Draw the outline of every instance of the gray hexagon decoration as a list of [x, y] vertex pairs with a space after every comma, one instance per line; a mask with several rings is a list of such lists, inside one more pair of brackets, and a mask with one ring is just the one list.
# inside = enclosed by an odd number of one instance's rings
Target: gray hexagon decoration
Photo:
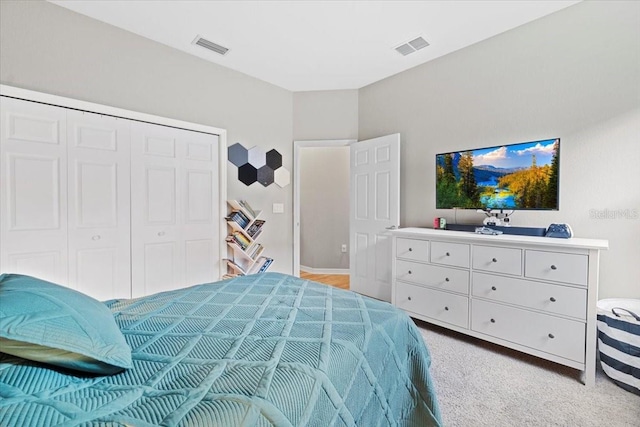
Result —
[[282, 166], [282, 156], [279, 152], [274, 149], [272, 149], [266, 153], [266, 164], [274, 171]]
[[231, 163], [238, 167], [248, 163], [248, 150], [243, 146], [239, 143], [236, 143], [228, 147], [228, 158]]
[[276, 182], [281, 188], [287, 186], [290, 182], [290, 173], [286, 168], [282, 167], [282, 156], [277, 150], [273, 149], [265, 153], [265, 150], [257, 146], [247, 149], [241, 143], [236, 143], [228, 147], [228, 158], [231, 163], [238, 167], [238, 179], [246, 185], [250, 187], [255, 181], [266, 187]]
[[274, 182], [274, 170], [267, 165], [266, 165], [258, 169], [257, 174], [257, 181], [265, 187], [268, 186]]
[[252, 164], [257, 170], [266, 164], [266, 154], [264, 150], [260, 147], [256, 146], [248, 150], [248, 163]]

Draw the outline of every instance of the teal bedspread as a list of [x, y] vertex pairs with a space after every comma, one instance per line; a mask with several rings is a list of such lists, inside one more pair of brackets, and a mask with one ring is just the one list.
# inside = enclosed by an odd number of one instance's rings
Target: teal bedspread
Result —
[[440, 426], [441, 422], [434, 389], [429, 373], [430, 358], [421, 336], [408, 316], [390, 305], [354, 293], [275, 273], [266, 273], [152, 295], [144, 298], [107, 302], [132, 351], [134, 368], [112, 376], [80, 376], [0, 353], [0, 425], [5, 426], [246, 426]]

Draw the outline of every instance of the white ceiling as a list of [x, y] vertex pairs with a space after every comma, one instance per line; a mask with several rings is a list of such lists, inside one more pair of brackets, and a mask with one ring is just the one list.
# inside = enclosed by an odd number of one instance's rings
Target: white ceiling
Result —
[[[58, 5], [292, 91], [356, 89], [488, 38], [574, 4], [579, 1], [506, 0], [490, 1], [304, 1], [251, 1], [131, 0], [125, 1], [103, 0], [49, 0]], [[402, 56], [394, 48], [421, 35], [431, 45], [406, 56]], [[231, 49], [223, 56], [192, 44], [197, 35]]]

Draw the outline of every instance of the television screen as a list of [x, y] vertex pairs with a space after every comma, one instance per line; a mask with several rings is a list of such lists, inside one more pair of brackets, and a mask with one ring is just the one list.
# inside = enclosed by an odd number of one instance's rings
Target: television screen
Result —
[[440, 154], [436, 155], [436, 208], [441, 209], [459, 208], [491, 210], [496, 209], [517, 210], [521, 209], [558, 210], [559, 182], [559, 160], [560, 138], [552, 139]]

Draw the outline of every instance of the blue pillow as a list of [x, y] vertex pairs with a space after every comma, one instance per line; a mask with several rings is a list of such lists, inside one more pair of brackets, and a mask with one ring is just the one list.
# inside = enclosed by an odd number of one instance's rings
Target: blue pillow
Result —
[[131, 352], [109, 309], [102, 303], [77, 291], [29, 276], [14, 274], [1, 274], [0, 279], [0, 352], [69, 369], [98, 374], [113, 374], [132, 367]]

